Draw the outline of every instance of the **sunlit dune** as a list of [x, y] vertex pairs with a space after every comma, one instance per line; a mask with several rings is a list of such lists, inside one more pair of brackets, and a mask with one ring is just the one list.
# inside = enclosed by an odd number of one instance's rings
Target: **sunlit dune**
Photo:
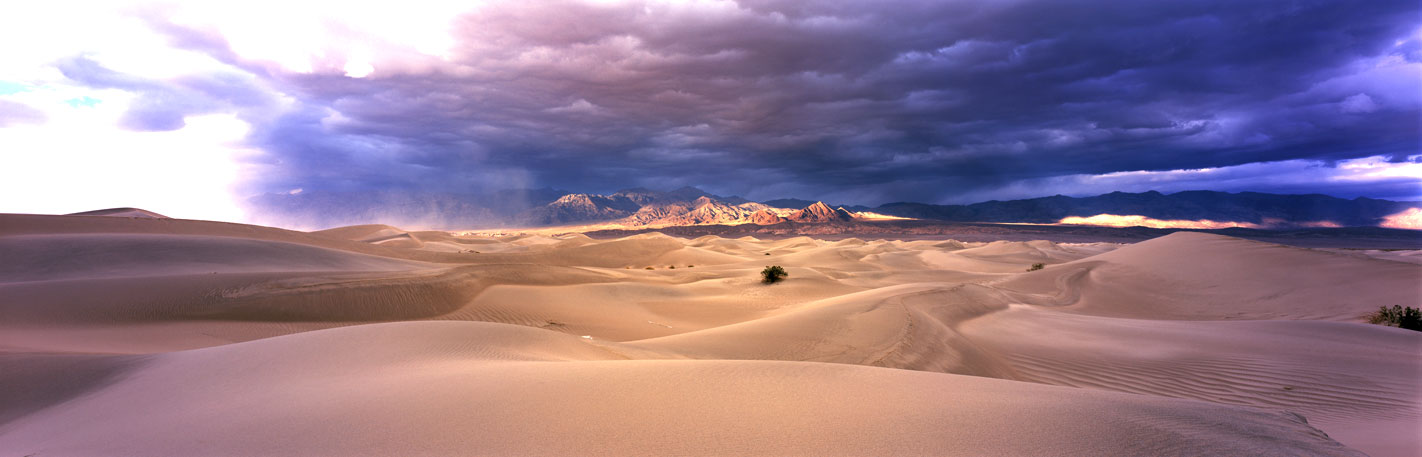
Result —
[[1422, 208], [1411, 208], [1407, 210], [1385, 217], [1381, 225], [1382, 227], [1399, 229], [1422, 230]]
[[1198, 220], [1163, 220], [1150, 218], [1139, 215], [1122, 215], [1101, 214], [1088, 217], [1071, 216], [1062, 219], [1058, 224], [1071, 225], [1086, 225], [1116, 227], [1135, 227], [1193, 229], [1214, 229], [1239, 227], [1248, 228], [1260, 228], [1260, 225], [1247, 222], [1221, 222], [1204, 219]]

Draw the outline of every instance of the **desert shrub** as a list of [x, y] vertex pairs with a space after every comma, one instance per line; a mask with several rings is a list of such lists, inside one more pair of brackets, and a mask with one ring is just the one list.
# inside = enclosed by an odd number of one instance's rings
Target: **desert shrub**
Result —
[[687, 268], [694, 268], [694, 265], [688, 265]]
[[770, 256], [771, 254], [767, 252], [768, 253], [765, 253], [766, 256]]
[[1027, 271], [1035, 271], [1043, 269], [1045, 265], [1042, 263], [1035, 263], [1031, 265], [1031, 266]]
[[648, 266], [650, 267], [645, 267], [646, 270], [654, 270], [654, 267]]
[[677, 268], [673, 265], [672, 265], [667, 268], [671, 269], [673, 269]]
[[763, 283], [774, 283], [784, 279], [788, 276], [788, 272], [780, 266], [766, 266], [761, 273]]
[[1410, 307], [1405, 308], [1397, 304], [1390, 308], [1384, 306], [1369, 316], [1369, 323], [1391, 326], [1418, 331], [1422, 331], [1422, 310]]

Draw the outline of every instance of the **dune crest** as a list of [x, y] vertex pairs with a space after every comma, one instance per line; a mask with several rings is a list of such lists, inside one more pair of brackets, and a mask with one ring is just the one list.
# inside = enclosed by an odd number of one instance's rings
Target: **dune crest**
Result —
[[168, 219], [168, 217], [157, 213], [137, 208], [125, 207], [87, 211], [69, 214], [75, 216], [97, 216], [120, 217], [162, 219]]

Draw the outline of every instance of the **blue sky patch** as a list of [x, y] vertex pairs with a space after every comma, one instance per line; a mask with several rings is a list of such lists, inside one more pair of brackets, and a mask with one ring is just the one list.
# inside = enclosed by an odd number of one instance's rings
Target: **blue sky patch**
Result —
[[92, 107], [102, 102], [102, 100], [87, 96], [73, 98], [63, 101], [71, 107]]
[[30, 90], [31, 86], [24, 84], [0, 80], [0, 95], [6, 95], [21, 92], [25, 92]]

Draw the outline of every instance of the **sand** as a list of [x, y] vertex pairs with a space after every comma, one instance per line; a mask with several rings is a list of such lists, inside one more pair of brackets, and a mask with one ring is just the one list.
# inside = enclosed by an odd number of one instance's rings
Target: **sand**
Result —
[[[1133, 244], [782, 239], [677, 238], [654, 233], [600, 241], [582, 235], [479, 237], [369, 225], [307, 233], [238, 224], [137, 217], [0, 215], [0, 449], [7, 455], [1031, 455], [1346, 455], [1409, 456], [1422, 454], [1422, 333], [1364, 323], [1365, 315], [1383, 305], [1422, 306], [1422, 267], [1409, 252], [1304, 250], [1210, 234], [1178, 233]], [[766, 265], [782, 265], [791, 276], [777, 285], [760, 284], [758, 271]]]

